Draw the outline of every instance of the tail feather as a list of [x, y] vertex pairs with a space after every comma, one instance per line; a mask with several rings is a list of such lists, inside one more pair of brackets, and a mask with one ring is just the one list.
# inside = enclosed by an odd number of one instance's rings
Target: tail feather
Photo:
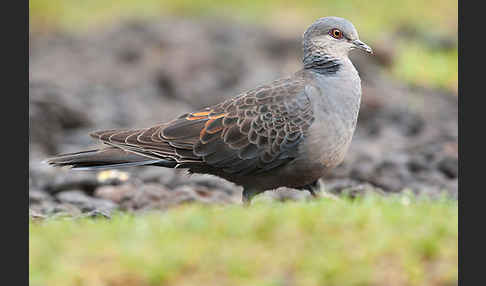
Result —
[[48, 164], [59, 167], [67, 166], [73, 169], [80, 170], [93, 170], [117, 168], [148, 165], [154, 165], [174, 168], [177, 164], [177, 162], [170, 160], [145, 156], [135, 153], [126, 151], [122, 149], [113, 147], [106, 148], [84, 151], [60, 155], [46, 160]]

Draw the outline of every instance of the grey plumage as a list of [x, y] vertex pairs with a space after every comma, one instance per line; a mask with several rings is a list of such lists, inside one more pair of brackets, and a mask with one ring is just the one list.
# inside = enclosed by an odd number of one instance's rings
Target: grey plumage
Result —
[[145, 165], [184, 168], [193, 173], [205, 173], [219, 176], [244, 187], [243, 200], [248, 203], [254, 195], [266, 190], [284, 186], [304, 189], [312, 191], [312, 187], [319, 178], [342, 161], [350, 143], [357, 121], [361, 95], [361, 88], [359, 75], [348, 57], [348, 52], [354, 47], [371, 53], [370, 48], [359, 40], [356, 29], [349, 21], [336, 17], [326, 17], [318, 20], [306, 30], [303, 40], [303, 69], [288, 78], [280, 79], [253, 89], [221, 103], [192, 113], [184, 114], [169, 122], [148, 128], [131, 130], [111, 130], [96, 132], [91, 135], [107, 145], [101, 149], [57, 156], [47, 161], [54, 166], [69, 166], [80, 169], [93, 169]]

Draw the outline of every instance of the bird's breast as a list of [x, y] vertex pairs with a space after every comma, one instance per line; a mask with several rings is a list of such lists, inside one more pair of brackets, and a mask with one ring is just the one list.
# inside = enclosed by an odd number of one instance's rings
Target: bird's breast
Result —
[[317, 89], [312, 97], [315, 120], [307, 133], [305, 143], [302, 147], [301, 151], [310, 162], [321, 165], [325, 169], [333, 168], [343, 161], [353, 136], [358, 116], [361, 96], [361, 89], [360, 80], [357, 74], [351, 73], [347, 76], [342, 76], [324, 77], [319, 80], [319, 84], [312, 88]]

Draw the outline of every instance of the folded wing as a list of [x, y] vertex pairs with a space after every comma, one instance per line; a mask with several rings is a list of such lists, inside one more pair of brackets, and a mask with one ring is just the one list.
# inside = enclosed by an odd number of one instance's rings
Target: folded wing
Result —
[[[297, 156], [298, 148], [314, 120], [311, 102], [305, 91], [305, 83], [301, 78], [277, 80], [268, 85], [251, 90], [235, 98], [225, 101], [220, 104], [192, 113], [184, 114], [170, 122], [143, 129], [119, 130], [108, 130], [96, 132], [90, 135], [104, 142], [112, 152], [113, 148], [123, 150], [123, 154], [135, 154], [136, 161], [143, 157], [148, 165], [157, 165], [169, 167], [194, 168], [211, 167], [220, 169], [228, 173], [241, 175], [264, 172], [280, 166], [290, 161]], [[88, 167], [88, 162], [82, 166]]]

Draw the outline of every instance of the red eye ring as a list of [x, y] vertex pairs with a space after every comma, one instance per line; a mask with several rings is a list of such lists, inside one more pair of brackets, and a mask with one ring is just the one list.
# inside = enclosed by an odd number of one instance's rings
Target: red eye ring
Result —
[[338, 29], [334, 28], [329, 31], [329, 33], [333, 38], [340, 39], [343, 37], [343, 33]]

